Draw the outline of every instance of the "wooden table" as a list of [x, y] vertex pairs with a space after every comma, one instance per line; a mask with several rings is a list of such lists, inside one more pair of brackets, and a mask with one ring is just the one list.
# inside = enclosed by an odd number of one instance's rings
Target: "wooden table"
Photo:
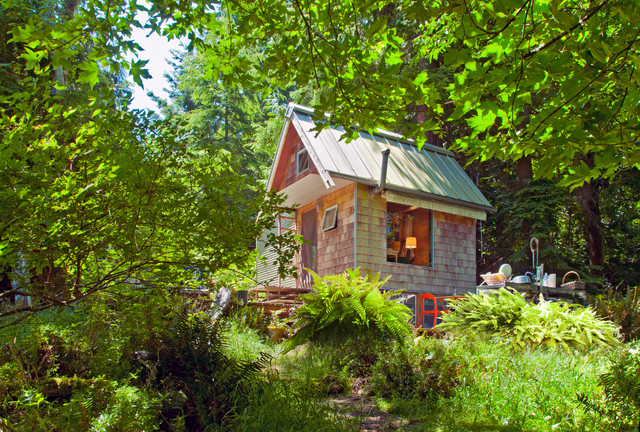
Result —
[[387, 259], [390, 257], [394, 257], [396, 263], [398, 260], [399, 251], [396, 251], [398, 250], [388, 248], [387, 251]]

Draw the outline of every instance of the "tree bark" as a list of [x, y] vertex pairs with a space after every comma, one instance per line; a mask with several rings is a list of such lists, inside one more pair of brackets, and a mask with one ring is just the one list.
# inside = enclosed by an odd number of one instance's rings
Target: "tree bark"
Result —
[[[583, 185], [578, 192], [578, 200], [585, 216], [585, 225], [589, 257], [590, 275], [595, 276], [602, 276], [604, 263], [604, 244], [602, 234], [602, 229], [601, 216], [599, 204], [599, 191], [596, 183], [593, 181]], [[584, 159], [589, 167], [593, 169], [594, 163], [594, 155], [590, 152]]]
[[529, 182], [533, 179], [533, 175], [532, 162], [530, 156], [526, 156], [517, 160], [516, 165], [518, 180], [518, 188], [521, 189]]
[[[437, 135], [432, 131], [428, 131], [425, 133], [426, 141], [427, 143], [442, 148], [444, 143], [442, 138]], [[416, 105], [416, 123], [421, 124], [427, 121], [428, 117], [427, 110], [427, 105]]]

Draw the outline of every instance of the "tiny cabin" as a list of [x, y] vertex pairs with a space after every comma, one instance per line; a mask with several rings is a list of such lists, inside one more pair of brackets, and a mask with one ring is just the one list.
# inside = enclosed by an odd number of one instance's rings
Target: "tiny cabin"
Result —
[[492, 210], [490, 204], [456, 161], [450, 151], [427, 144], [420, 149], [397, 134], [380, 130], [373, 133], [360, 131], [357, 139], [348, 143], [340, 140], [342, 129], [333, 127], [316, 132], [311, 109], [292, 104], [288, 108], [268, 181], [268, 189], [285, 194], [287, 211], [283, 211], [276, 228], [277, 232], [293, 231], [304, 236], [305, 242], [293, 265], [298, 268], [298, 278], [280, 278], [269, 257], [274, 251], [263, 248], [258, 240], [258, 249], [267, 259], [258, 263], [258, 278], [271, 286], [293, 288], [308, 288], [313, 281], [305, 269], [311, 269], [321, 276], [343, 272], [347, 268], [360, 267], [363, 272], [379, 272], [382, 278], [390, 276], [385, 289], [401, 289], [405, 291], [405, 303], [416, 313], [416, 302], [424, 292], [444, 296], [474, 292], [476, 284], [476, 222], [485, 219], [487, 212]]

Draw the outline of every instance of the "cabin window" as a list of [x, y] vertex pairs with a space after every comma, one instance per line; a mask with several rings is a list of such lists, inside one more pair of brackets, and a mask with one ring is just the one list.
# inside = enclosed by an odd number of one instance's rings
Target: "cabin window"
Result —
[[303, 149], [297, 153], [297, 174], [300, 174], [305, 172], [310, 169], [309, 168], [309, 155], [306, 149]]
[[431, 210], [394, 203], [387, 203], [387, 261], [422, 266], [432, 266], [432, 247], [433, 243], [432, 214]]
[[325, 209], [324, 214], [322, 225], [322, 231], [325, 232], [336, 228], [337, 224], [338, 206], [334, 205]]

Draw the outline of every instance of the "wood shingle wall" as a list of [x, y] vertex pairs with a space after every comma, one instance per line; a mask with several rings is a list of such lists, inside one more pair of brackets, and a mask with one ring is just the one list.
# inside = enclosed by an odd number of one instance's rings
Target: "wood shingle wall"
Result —
[[464, 293], [475, 289], [475, 219], [434, 211], [433, 215], [433, 266], [427, 267], [391, 262], [387, 262], [386, 247], [386, 200], [380, 196], [370, 197], [367, 186], [359, 185], [358, 189], [356, 242], [358, 249], [356, 265], [365, 271], [380, 272], [382, 277], [394, 274], [384, 287], [388, 289], [403, 289], [409, 292], [428, 292], [442, 294]]
[[[317, 208], [316, 215], [317, 219], [316, 224], [318, 228], [317, 239], [317, 273], [321, 276], [332, 274], [341, 273], [348, 268], [353, 268], [354, 264], [354, 186], [351, 185], [322, 197], [322, 203]], [[323, 233], [321, 229], [324, 210], [336, 204], [338, 205], [337, 228]], [[305, 206], [300, 207], [297, 211], [299, 226], [301, 226], [300, 216], [316, 206], [316, 201]]]
[[283, 189], [310, 174], [318, 174], [317, 168], [311, 159], [309, 159], [309, 169], [301, 174], [297, 174], [297, 153], [305, 148], [302, 142], [296, 133], [289, 133], [286, 140], [295, 140], [295, 146], [291, 152], [287, 154], [286, 167], [282, 181], [278, 189], [279, 190]]

